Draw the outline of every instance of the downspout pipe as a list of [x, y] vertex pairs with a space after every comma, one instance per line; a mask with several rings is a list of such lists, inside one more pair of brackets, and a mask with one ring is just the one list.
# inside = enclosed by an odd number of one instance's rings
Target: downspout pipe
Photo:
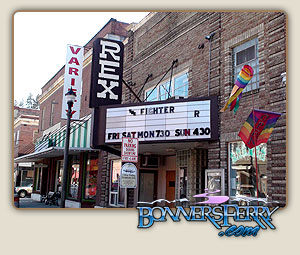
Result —
[[215, 34], [215, 32], [212, 32], [210, 35], [206, 36], [205, 35], [205, 40], [206, 38], [209, 42], [209, 60], [208, 75], [208, 96], [210, 96], [210, 77], [211, 61], [211, 43], [213, 39], [213, 37]]

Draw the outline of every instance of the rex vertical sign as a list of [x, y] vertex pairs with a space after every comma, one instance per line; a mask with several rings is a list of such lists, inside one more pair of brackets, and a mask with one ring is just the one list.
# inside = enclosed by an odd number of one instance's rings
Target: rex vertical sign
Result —
[[67, 114], [68, 106], [66, 100], [65, 95], [71, 88], [76, 94], [76, 98], [72, 108], [72, 119], [77, 121], [80, 117], [81, 91], [82, 77], [82, 73], [84, 54], [84, 48], [79, 46], [71, 45], [67, 45], [67, 53], [65, 69], [64, 82], [63, 94], [62, 103], [62, 112], [61, 119], [67, 119]]
[[123, 60], [124, 46], [122, 42], [118, 41], [110, 40], [102, 38], [99, 38], [94, 41], [93, 46], [92, 68], [91, 77], [91, 81], [90, 98], [89, 107], [92, 108], [98, 107], [103, 105], [120, 104], [122, 95], [122, 84], [123, 64]]
[[124, 137], [123, 136], [122, 141], [121, 158], [122, 162], [132, 162], [137, 163], [138, 161], [138, 139], [136, 138], [128, 138]]

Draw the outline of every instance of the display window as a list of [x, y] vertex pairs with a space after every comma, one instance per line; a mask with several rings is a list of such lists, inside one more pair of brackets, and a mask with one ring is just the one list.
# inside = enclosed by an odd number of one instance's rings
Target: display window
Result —
[[70, 198], [77, 199], [78, 197], [79, 179], [80, 166], [80, 162], [79, 157], [73, 156], [71, 160], [70, 168], [70, 178], [69, 189], [69, 193], [68, 197]]
[[35, 189], [36, 191], [40, 191], [41, 187], [42, 177], [42, 167], [37, 167], [35, 171], [36, 171], [35, 185]]
[[229, 144], [230, 166], [229, 176], [230, 180], [229, 185], [229, 193], [231, 197], [257, 197], [257, 184], [258, 186], [258, 197], [262, 198], [266, 198], [268, 196], [267, 183], [267, 144], [261, 144], [256, 147], [256, 154], [258, 170], [258, 182], [256, 181], [256, 177], [255, 148], [251, 149], [247, 148], [243, 142], [233, 142]]
[[98, 154], [96, 153], [92, 153], [94, 154], [88, 154], [87, 158], [87, 162], [85, 176], [85, 184], [84, 195], [84, 199], [96, 199], [97, 176], [98, 172]]
[[111, 165], [110, 163], [111, 170], [110, 187], [110, 191], [109, 204], [112, 206], [124, 206], [125, 194], [125, 189], [120, 188], [120, 174], [122, 163], [123, 162], [119, 159], [120, 160], [111, 160]]
[[27, 186], [33, 183], [33, 175], [34, 171], [32, 170], [22, 170], [21, 173], [21, 186]]
[[55, 190], [56, 192], [59, 191], [61, 192], [62, 190], [62, 184], [63, 172], [64, 164], [63, 160], [59, 160], [58, 162], [57, 160], [57, 166], [55, 180]]

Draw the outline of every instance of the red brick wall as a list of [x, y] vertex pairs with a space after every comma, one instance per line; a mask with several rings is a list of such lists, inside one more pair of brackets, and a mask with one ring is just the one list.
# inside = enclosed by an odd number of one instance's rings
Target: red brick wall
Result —
[[32, 152], [32, 148], [34, 148], [33, 139], [34, 138], [33, 135], [35, 130], [38, 130], [38, 126], [28, 125], [21, 124], [21, 125], [14, 129], [14, 133], [17, 133], [19, 129], [19, 140], [17, 145], [15, 142], [14, 151], [14, 158], [24, 155], [30, 152]]
[[[133, 90], [138, 92], [149, 74], [153, 75], [145, 87], [146, 89], [155, 85], [171, 65], [174, 59], [178, 59], [178, 66], [174, 69], [174, 73], [189, 67], [189, 97], [202, 96], [207, 96], [208, 79], [209, 45], [208, 41], [204, 38], [212, 32], [216, 32], [211, 46], [210, 95], [219, 95], [219, 108], [223, 107], [231, 92], [233, 83], [232, 78], [232, 48], [252, 38], [258, 37], [259, 45], [259, 52], [260, 80], [259, 89], [253, 93], [255, 107], [264, 110], [277, 111], [283, 113], [278, 122], [267, 145], [268, 163], [268, 192], [272, 199], [279, 201], [283, 206], [286, 202], [286, 87], [281, 82], [281, 73], [286, 72], [286, 14], [277, 12], [232, 12], [200, 13], [178, 12], [159, 12], [134, 32], [129, 33], [128, 43], [125, 47], [124, 79], [128, 82], [134, 83]], [[252, 109], [252, 93], [244, 93], [239, 109], [236, 115], [228, 111], [219, 115], [219, 124], [220, 140], [208, 143], [209, 168], [224, 168], [227, 176], [228, 166], [228, 143], [241, 139], [237, 135], [239, 131]], [[132, 102], [134, 98], [127, 88], [123, 87], [123, 103]], [[204, 49], [198, 49], [198, 45], [204, 43]], [[102, 197], [108, 190], [102, 191]], [[229, 188], [226, 183], [226, 194]]]

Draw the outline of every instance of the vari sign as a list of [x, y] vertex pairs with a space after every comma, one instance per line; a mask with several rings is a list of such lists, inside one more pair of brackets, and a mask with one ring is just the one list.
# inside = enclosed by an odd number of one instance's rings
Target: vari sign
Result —
[[181, 140], [189, 141], [202, 139], [209, 140], [217, 139], [218, 134], [217, 107], [217, 97], [211, 97], [205, 100], [186, 100], [183, 102], [161, 103], [138, 105], [119, 107], [106, 107], [106, 113], [105, 144], [121, 143], [123, 137], [130, 138], [137, 138], [141, 142], [163, 142]]
[[117, 104], [121, 104], [122, 86], [123, 62], [123, 57], [124, 47], [122, 42], [110, 40], [102, 38], [99, 38], [94, 41], [93, 46], [92, 69], [91, 75], [91, 79], [90, 100], [89, 107], [92, 108], [98, 107], [104, 105]]
[[[76, 93], [76, 99], [73, 105], [72, 110], [72, 119], [77, 121], [80, 117], [81, 92], [82, 74], [82, 70], [84, 54], [84, 48], [79, 46], [71, 45], [67, 45], [67, 53], [65, 69], [63, 95], [65, 95], [70, 89], [72, 86], [72, 90]], [[62, 103], [62, 112], [61, 119], [67, 119], [67, 115], [68, 107], [65, 96], [63, 96]]]

